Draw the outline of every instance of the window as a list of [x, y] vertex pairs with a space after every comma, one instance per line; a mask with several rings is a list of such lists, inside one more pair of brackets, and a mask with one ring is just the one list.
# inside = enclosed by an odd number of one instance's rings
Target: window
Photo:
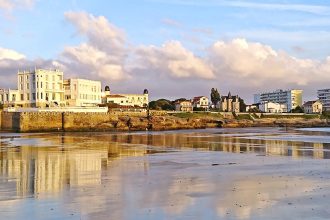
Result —
[[30, 88], [29, 83], [26, 84], [28, 90], [29, 90], [29, 86]]
[[46, 82], [46, 89], [48, 89], [48, 82]]
[[39, 99], [39, 93], [35, 94], [37, 95], [37, 99]]
[[43, 83], [41, 81], [40, 83], [40, 87], [42, 90], [43, 86]]
[[12, 96], [12, 101], [16, 101], [16, 95], [14, 93]]
[[55, 84], [56, 83], [52, 83], [52, 89], [56, 89]]
[[34, 93], [32, 93], [32, 100], [36, 100], [36, 94]]
[[40, 93], [40, 98], [42, 101], [43, 97], [43, 93]]
[[24, 94], [21, 94], [21, 101], [24, 101]]
[[28, 102], [30, 99], [30, 95], [31, 94], [27, 93], [27, 98]]

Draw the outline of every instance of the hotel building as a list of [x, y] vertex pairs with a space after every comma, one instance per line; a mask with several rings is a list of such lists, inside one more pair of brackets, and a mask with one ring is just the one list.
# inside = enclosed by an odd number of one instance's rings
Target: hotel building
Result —
[[63, 105], [64, 98], [63, 77], [63, 72], [56, 69], [54, 70], [36, 69], [32, 71], [26, 71], [18, 72], [17, 76], [18, 84], [18, 93], [19, 97], [16, 97], [15, 105], [22, 107], [43, 107], [58, 106]]
[[272, 103], [286, 104], [287, 108], [288, 113], [289, 112], [299, 106], [302, 107], [302, 95], [303, 91], [301, 90], [277, 90], [273, 92], [267, 92], [259, 94], [255, 94], [254, 97], [254, 101], [255, 103], [274, 102]]
[[323, 106], [323, 111], [330, 111], [330, 89], [322, 89], [317, 91], [318, 99], [322, 102]]
[[99, 81], [95, 81], [84, 79], [67, 79], [69, 80], [64, 80], [65, 96], [65, 100], [66, 106], [95, 106], [102, 103], [101, 90], [101, 82]]

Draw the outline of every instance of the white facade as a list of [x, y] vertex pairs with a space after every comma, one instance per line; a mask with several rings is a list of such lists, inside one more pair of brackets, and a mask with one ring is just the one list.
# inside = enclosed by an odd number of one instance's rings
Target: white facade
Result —
[[200, 97], [194, 97], [192, 101], [192, 104], [194, 108], [201, 108], [208, 109], [209, 105], [209, 99], [207, 97], [203, 96], [198, 96]]
[[175, 104], [175, 111], [190, 112], [194, 111], [193, 110], [193, 107], [191, 101], [187, 101], [189, 100], [185, 101], [180, 101], [176, 103]]
[[135, 107], [133, 106], [140, 107], [147, 107], [149, 103], [149, 99], [148, 92], [146, 89], [144, 90], [143, 94], [111, 94], [106, 88], [106, 91], [102, 99], [102, 103], [106, 104], [109, 103], [113, 103], [122, 106], [130, 106]]
[[15, 104], [19, 99], [19, 92], [18, 90], [4, 89], [0, 89], [0, 104], [2, 104], [7, 107], [10, 106], [15, 106]]
[[101, 83], [100, 81], [96, 81], [83, 79], [69, 79], [64, 81], [65, 93], [65, 100], [66, 106], [95, 106], [102, 103], [101, 90]]
[[281, 113], [289, 111], [287, 110], [287, 106], [288, 105], [284, 104], [269, 102], [264, 102], [259, 105], [259, 110], [263, 111], [261, 112], [272, 113]]
[[273, 92], [268, 92], [254, 95], [254, 99], [255, 103], [272, 102], [274, 103], [285, 104], [287, 105], [287, 110], [288, 112], [295, 108], [299, 106], [302, 107], [302, 90], [285, 90], [287, 91], [281, 90], [277, 90]]
[[323, 110], [323, 105], [321, 101], [317, 100], [315, 101], [309, 101], [305, 103], [304, 104], [304, 112], [308, 114], [314, 114], [314, 113], [318, 114], [322, 114]]
[[330, 111], [330, 89], [322, 89], [317, 91], [318, 99], [322, 102], [323, 106], [323, 110], [326, 111]]
[[17, 79], [19, 96], [16, 102], [17, 105], [23, 107], [36, 107], [57, 106], [64, 105], [63, 72], [58, 70], [52, 70], [36, 69], [32, 71], [26, 71], [18, 72]]

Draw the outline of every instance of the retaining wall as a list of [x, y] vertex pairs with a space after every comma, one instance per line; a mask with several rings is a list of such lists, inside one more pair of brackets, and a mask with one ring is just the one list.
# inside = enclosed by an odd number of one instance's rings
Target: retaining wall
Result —
[[20, 132], [27, 132], [48, 131], [61, 131], [63, 127], [62, 120], [62, 113], [60, 112], [37, 112], [39, 113], [33, 112], [21, 112], [23, 113], [18, 113], [20, 118], [19, 127]]

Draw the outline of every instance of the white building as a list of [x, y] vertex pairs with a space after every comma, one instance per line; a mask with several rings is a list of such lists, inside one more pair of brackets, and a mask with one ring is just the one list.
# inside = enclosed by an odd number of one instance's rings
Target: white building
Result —
[[192, 104], [193, 108], [202, 108], [206, 110], [208, 109], [209, 105], [209, 101], [207, 97], [203, 96], [197, 96], [199, 97], [194, 97], [192, 100]]
[[120, 106], [126, 106], [139, 107], [143, 108], [148, 106], [149, 102], [148, 91], [146, 88], [143, 93], [144, 94], [111, 94], [108, 86], [105, 87], [105, 92], [102, 98], [102, 103], [106, 104], [111, 103], [116, 104]]
[[181, 101], [179, 101], [175, 103], [175, 111], [190, 112], [194, 111], [193, 110], [193, 107], [191, 101], [185, 100]]
[[322, 89], [317, 91], [318, 99], [322, 102], [323, 106], [323, 111], [330, 111], [330, 89]]
[[99, 81], [95, 81], [84, 79], [67, 79], [69, 80], [64, 80], [65, 96], [65, 102], [66, 106], [97, 106], [97, 105], [102, 103], [101, 82]]
[[264, 102], [259, 105], [259, 110], [263, 111], [261, 112], [272, 113], [279, 113], [288, 112], [287, 106], [288, 105], [284, 104], [269, 102]]
[[285, 90], [287, 91], [281, 90], [277, 90], [273, 92], [267, 92], [259, 94], [255, 94], [254, 97], [254, 102], [257, 103], [270, 102], [282, 104], [286, 104], [287, 108], [288, 113], [289, 112], [299, 106], [302, 107], [302, 95], [303, 91], [301, 90]]
[[0, 104], [2, 104], [6, 107], [14, 107], [17, 102], [18, 102], [19, 98], [19, 92], [18, 90], [6, 89], [0, 89]]
[[305, 103], [304, 103], [303, 107], [304, 105], [304, 112], [308, 114], [312, 114], [314, 113], [318, 114], [322, 114], [323, 109], [323, 105], [321, 101], [317, 100], [315, 101], [309, 101]]
[[18, 90], [19, 96], [16, 102], [17, 105], [23, 107], [38, 107], [57, 106], [64, 105], [63, 72], [56, 69], [54, 70], [36, 69], [32, 71], [19, 71], [17, 76], [18, 84]]

